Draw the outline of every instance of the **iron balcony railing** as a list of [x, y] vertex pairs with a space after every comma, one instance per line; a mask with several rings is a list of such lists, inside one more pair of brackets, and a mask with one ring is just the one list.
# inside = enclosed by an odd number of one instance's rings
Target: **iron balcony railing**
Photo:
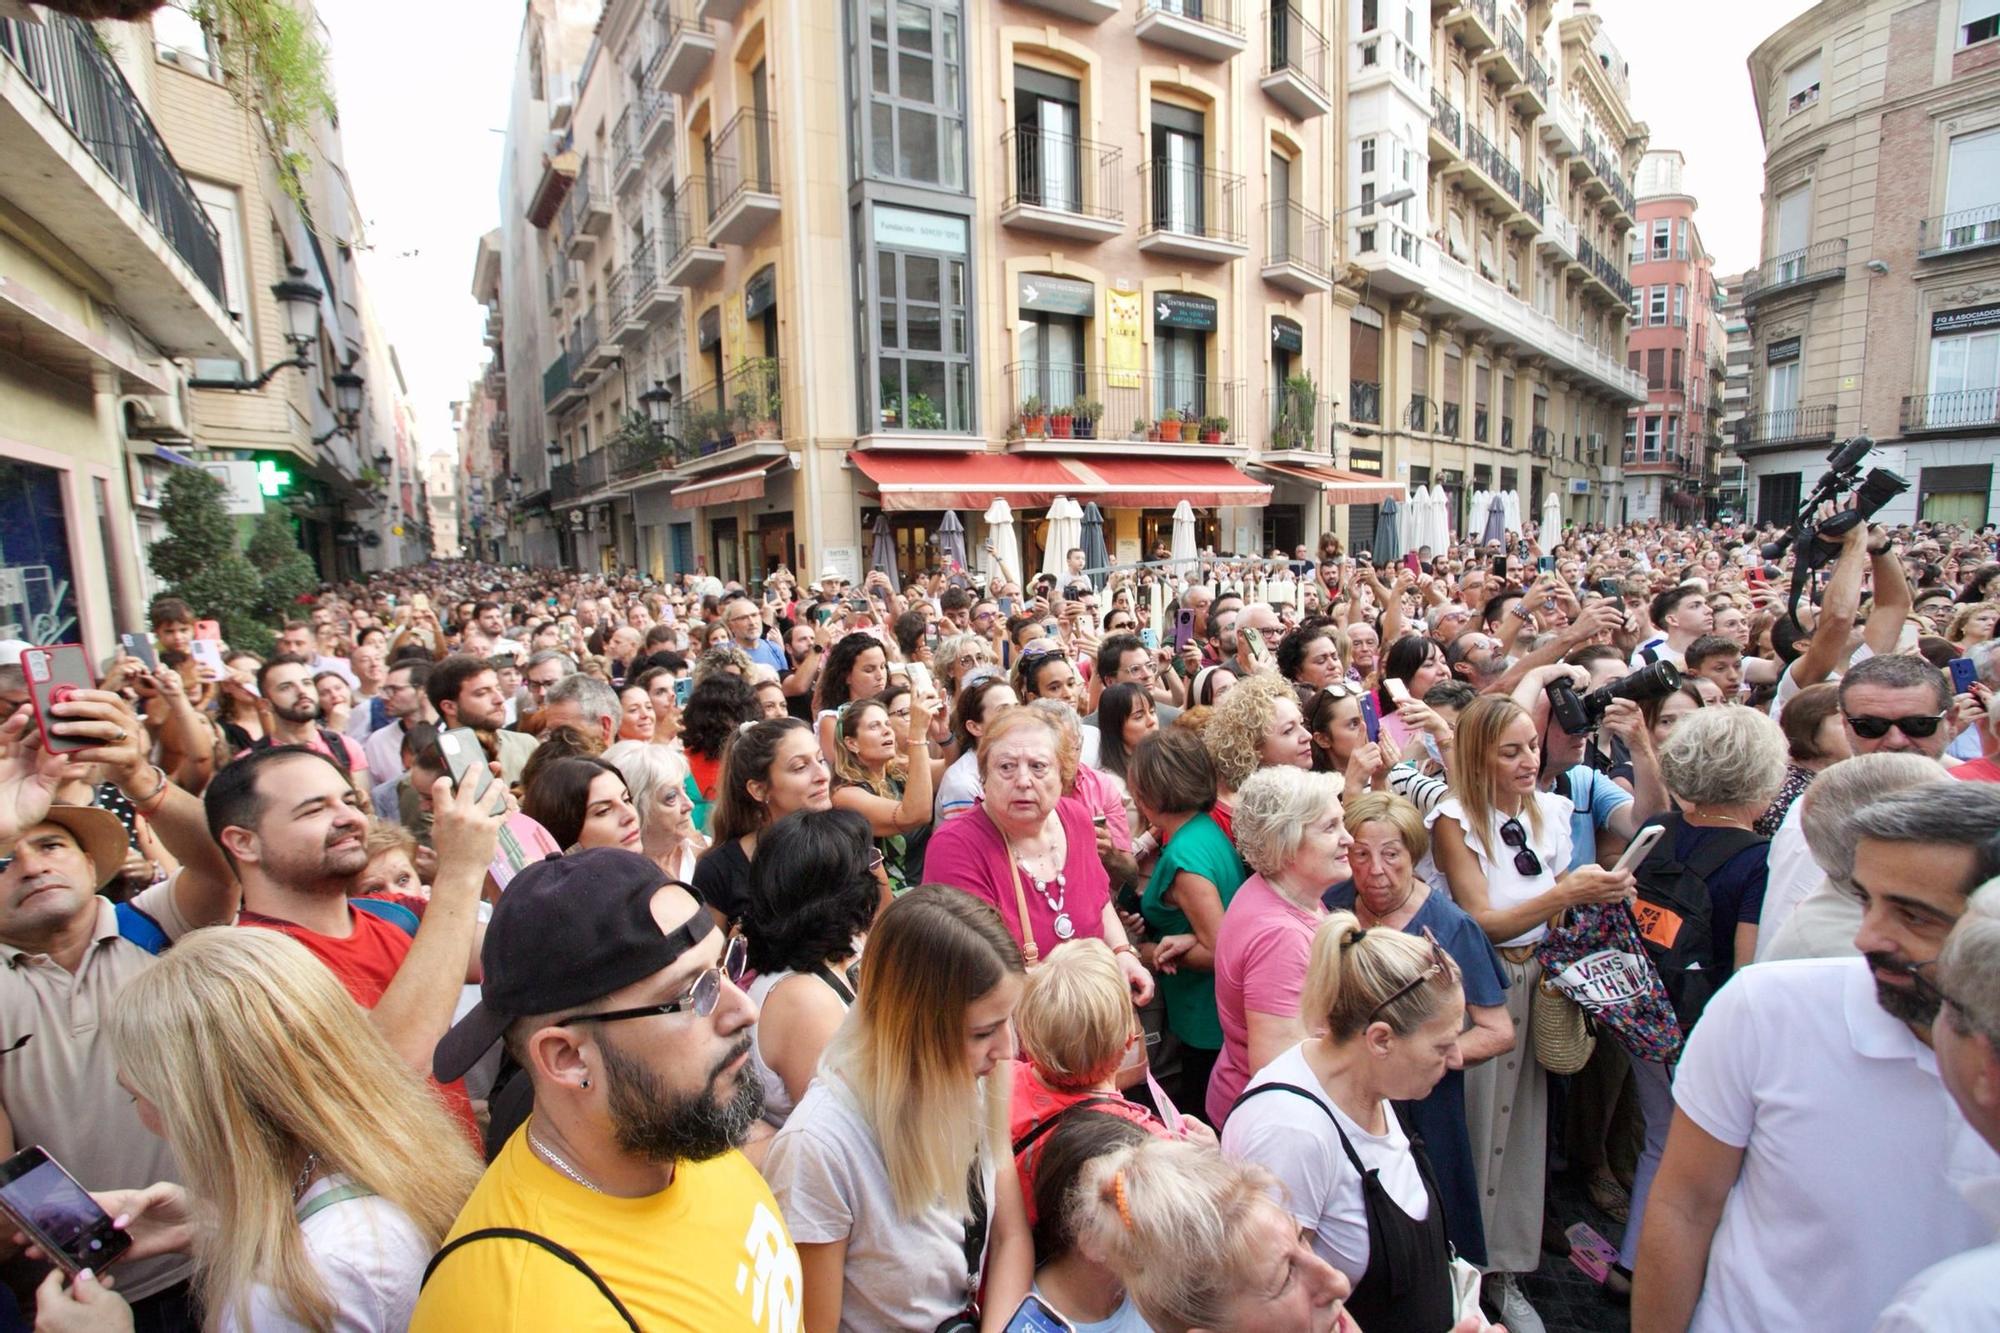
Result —
[[1497, 25], [1495, 0], [1463, 0], [1464, 6], [1478, 16], [1489, 31], [1496, 29]]
[[1122, 222], [1122, 150], [1107, 144], [1018, 124], [1002, 133], [1003, 158], [1009, 174], [1002, 209], [1023, 206]]
[[577, 479], [577, 466], [572, 463], [562, 463], [551, 467], [549, 477], [549, 496], [551, 503], [561, 503], [578, 498], [584, 492]]
[[1241, 382], [1198, 375], [1163, 375], [1069, 362], [1022, 361], [1006, 366], [1012, 431], [1027, 439], [1151, 439], [1161, 443], [1235, 443], [1243, 428], [1238, 409], [1243, 396]]
[[1263, 396], [1267, 433], [1266, 447], [1273, 450], [1322, 451], [1319, 434], [1319, 422], [1326, 417], [1329, 405], [1326, 396], [1309, 389], [1304, 382], [1288, 382], [1282, 386], [1266, 389]]
[[775, 115], [746, 108], [737, 112], [716, 137], [714, 149], [716, 182], [715, 214], [721, 214], [746, 192], [774, 195], [777, 191], [774, 168]]
[[691, 248], [710, 246], [709, 229], [713, 211], [709, 206], [710, 189], [708, 179], [697, 174], [682, 182], [674, 193], [672, 207], [662, 214], [662, 241], [663, 271], [671, 272], [683, 254]]
[[599, 331], [596, 306], [592, 305], [581, 311], [572, 327], [568, 348], [572, 365], [581, 364], [594, 352], [599, 342]]
[[1242, 212], [1243, 176], [1194, 165], [1149, 158], [1140, 164], [1142, 196], [1148, 200], [1148, 214], [1141, 233], [1171, 232], [1238, 244], [1245, 242]]
[[562, 205], [560, 215], [560, 233], [562, 243], [567, 247], [577, 232], [583, 229], [588, 214], [592, 207], [595, 195], [601, 188], [596, 178], [596, 164], [586, 156], [580, 161], [577, 174]]
[[1473, 438], [1480, 443], [1490, 442], [1490, 411], [1488, 407], [1476, 404], [1473, 413]]
[[653, 291], [658, 281], [657, 248], [651, 233], [641, 232], [636, 235], [630, 256], [627, 282], [630, 304], [635, 307], [644, 301]]
[[1290, 70], [1324, 96], [1327, 90], [1327, 42], [1322, 32], [1305, 17], [1291, 0], [1278, 0], [1268, 13], [1269, 48], [1265, 75]]
[[637, 127], [638, 118], [636, 106], [628, 104], [620, 113], [615, 122], [609, 139], [616, 152], [615, 170], [618, 177], [622, 180], [628, 170], [638, 165], [640, 136]]
[[1294, 264], [1320, 275], [1327, 274], [1330, 260], [1330, 227], [1326, 218], [1295, 200], [1288, 200], [1265, 205], [1266, 228], [1268, 240], [1267, 265]]
[[1988, 429], [2000, 424], [2000, 387], [1908, 396], [1902, 399], [1900, 426], [1905, 433], [1970, 429]]
[[1237, 0], [1142, 0], [1138, 7], [1141, 14], [1158, 12], [1168, 14], [1224, 32], [1240, 36], [1245, 32], [1237, 11]]
[[2000, 204], [1994, 204], [1924, 219], [1919, 223], [1919, 253], [1926, 256], [1943, 254], [2000, 244]]
[[1531, 446], [1531, 453], [1536, 456], [1546, 457], [1550, 454], [1551, 446], [1551, 431], [1546, 425], [1534, 425], [1531, 430], [1530, 436]]
[[1530, 55], [1528, 65], [1528, 83], [1539, 99], [1546, 103], [1550, 91], [1551, 81], [1549, 72], [1536, 57]]
[[215, 299], [226, 306], [228, 302], [219, 234], [153, 123], [93, 28], [62, 13], [38, 11], [40, 22], [31, 25], [14, 19], [0, 20], [0, 53], [12, 62], [101, 167], [111, 175]]
[[1743, 299], [1747, 302], [1790, 287], [1844, 276], [1848, 244], [1845, 237], [1821, 242], [1774, 257], [1746, 276], [1743, 283]]
[[565, 350], [558, 353], [546, 368], [542, 378], [543, 398], [544, 404], [550, 404], [572, 387], [571, 362], [569, 352]]
[[1516, 68], [1527, 71], [1527, 51], [1524, 37], [1520, 30], [1510, 21], [1502, 20], [1501, 25], [1502, 49], [1507, 57], [1512, 60]]
[[606, 285], [606, 308], [609, 315], [607, 331], [615, 331], [623, 324], [631, 307], [632, 299], [626, 271], [622, 268], [612, 271]]
[[1433, 88], [1431, 94], [1431, 122], [1434, 129], [1455, 146], [1463, 146], [1461, 112], [1450, 103], [1441, 89]]
[[1377, 424], [1381, 422], [1381, 386], [1379, 382], [1351, 378], [1350, 386], [1348, 418], [1351, 422]]
[[1503, 151], [1475, 127], [1468, 127], [1466, 152], [1469, 159], [1511, 198], [1522, 202], [1523, 191], [1522, 174], [1506, 157]]
[[1407, 428], [1422, 433], [1434, 433], [1438, 428], [1438, 403], [1423, 394], [1411, 394], [1404, 417]]
[[1530, 185], [1525, 187], [1520, 201], [1524, 211], [1539, 227], [1544, 218], [1545, 204], [1543, 193], [1539, 187]]
[[746, 439], [781, 439], [783, 435], [782, 404], [782, 361], [775, 357], [748, 358], [723, 378], [721, 398], [735, 438], [740, 442]]
[[671, 46], [671, 37], [677, 23], [668, 0], [656, 0], [651, 7], [647, 28], [648, 54], [645, 67], [645, 85], [649, 88], [657, 87], [659, 66], [664, 62]]
[[1737, 423], [1738, 447], [1758, 447], [1833, 438], [1835, 431], [1837, 409], [1835, 404], [1820, 404], [1748, 415]]
[[601, 447], [585, 454], [573, 464], [575, 482], [581, 494], [587, 494], [605, 485], [610, 478], [610, 450]]
[[1501, 438], [1500, 442], [1503, 449], [1512, 450], [1514, 446], [1514, 419], [1510, 417], [1503, 417], [1501, 421]]

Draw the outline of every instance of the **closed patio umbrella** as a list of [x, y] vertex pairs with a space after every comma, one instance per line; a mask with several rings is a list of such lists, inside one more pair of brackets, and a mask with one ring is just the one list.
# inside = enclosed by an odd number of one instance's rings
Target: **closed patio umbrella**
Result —
[[1060, 581], [1065, 577], [1067, 566], [1067, 551], [1081, 547], [1083, 509], [1075, 500], [1066, 496], [1056, 496], [1048, 511], [1048, 530], [1044, 556], [1043, 572], [1053, 575]]
[[1109, 563], [1104, 534], [1104, 522], [1102, 514], [1095, 502], [1087, 502], [1083, 507], [1080, 544], [1085, 553], [1086, 567], [1094, 571], [1090, 576], [1092, 584], [1100, 590], [1105, 586], [1106, 576], [1102, 571]]
[[956, 511], [947, 510], [943, 515], [937, 533], [940, 555], [947, 573], [968, 571], [965, 529]]
[[1180, 500], [1174, 511], [1170, 555], [1173, 571], [1178, 574], [1193, 574], [1198, 559], [1195, 514], [1188, 501]]
[[885, 512], [879, 510], [874, 524], [871, 557], [871, 568], [879, 569], [886, 573], [892, 587], [900, 588], [901, 582], [896, 562], [895, 537]]
[[1402, 507], [1392, 495], [1383, 500], [1376, 525], [1372, 551], [1373, 561], [1378, 565], [1391, 563], [1400, 558], [1403, 551], [1400, 526]]
[[984, 516], [988, 529], [987, 545], [983, 550], [983, 567], [990, 585], [1000, 580], [1019, 581], [1022, 573], [1019, 546], [1010, 505], [1003, 499], [995, 497]]
[[1545, 491], [1540, 527], [1540, 541], [1545, 551], [1555, 542], [1560, 540], [1563, 534], [1561, 501], [1555, 490]]

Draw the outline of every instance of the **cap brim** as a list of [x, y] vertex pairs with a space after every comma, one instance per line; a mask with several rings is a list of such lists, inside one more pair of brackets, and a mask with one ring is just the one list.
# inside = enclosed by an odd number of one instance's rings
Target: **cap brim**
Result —
[[450, 1083], [460, 1079], [501, 1040], [510, 1019], [489, 1008], [482, 1001], [450, 1028], [434, 1050], [432, 1075], [438, 1083]]
[[51, 806], [43, 821], [66, 829], [91, 861], [97, 880], [94, 889], [101, 889], [122, 870], [132, 847], [123, 824], [116, 816], [101, 808], [58, 803]]

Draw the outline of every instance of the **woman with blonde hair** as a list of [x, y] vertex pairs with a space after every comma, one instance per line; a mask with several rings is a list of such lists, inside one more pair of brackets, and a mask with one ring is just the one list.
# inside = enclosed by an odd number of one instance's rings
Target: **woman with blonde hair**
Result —
[[1029, 1287], [1034, 1259], [1007, 1134], [1012, 1019], [1024, 986], [1020, 951], [993, 909], [943, 884], [915, 887], [882, 911], [868, 940], [855, 1005], [825, 1054], [820, 1073], [772, 1143], [764, 1170], [800, 1254], [805, 1327], [815, 1332], [933, 1328], [962, 1318], [996, 1333]]
[[930, 712], [912, 697], [910, 720], [901, 744], [882, 698], [853, 699], [841, 707], [836, 717], [832, 803], [834, 808], [851, 810], [866, 818], [894, 892], [900, 893], [921, 878], [925, 845], [933, 816], [932, 770], [928, 750]]
[[1311, 738], [1293, 686], [1278, 676], [1259, 674], [1240, 681], [1216, 706], [1201, 734], [1214, 762], [1219, 792], [1213, 815], [1225, 833], [1231, 833], [1236, 793], [1256, 770], [1269, 767], [1291, 767], [1309, 771], [1313, 765]]
[[1953, 614], [1943, 636], [1954, 644], [1962, 655], [1969, 654], [1973, 647], [1993, 639], [1996, 633], [1996, 625], [2000, 623], [2000, 601], [1983, 601], [1960, 606]]
[[443, 1104], [389, 1047], [331, 972], [296, 941], [275, 932], [222, 927], [193, 932], [129, 982], [104, 1020], [123, 1083], [134, 1096], [142, 1122], [166, 1139], [188, 1187], [170, 1183], [96, 1196], [134, 1238], [128, 1259], [188, 1249], [196, 1259], [198, 1294], [214, 1328], [222, 1332], [404, 1330], [414, 1307], [425, 1265], [479, 1179], [481, 1163]]

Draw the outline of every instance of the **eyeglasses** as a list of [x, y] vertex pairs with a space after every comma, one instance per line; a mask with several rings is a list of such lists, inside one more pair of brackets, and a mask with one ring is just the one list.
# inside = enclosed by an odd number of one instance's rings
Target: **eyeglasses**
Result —
[[1880, 739], [1893, 727], [1912, 739], [1924, 739], [1934, 735], [1945, 715], [1941, 712], [1935, 715], [1920, 715], [1892, 718], [1843, 714], [1846, 721], [1860, 737], [1871, 740]]
[[1430, 965], [1371, 1010], [1364, 1023], [1364, 1028], [1370, 1024], [1385, 1010], [1426, 983], [1434, 976], [1451, 976], [1455, 965], [1428, 926], [1420, 932], [1429, 945], [1432, 960]]
[[694, 1016], [704, 1018], [712, 1014], [720, 998], [722, 982], [725, 976], [733, 986], [741, 981], [747, 965], [747, 942], [741, 935], [729, 939], [720, 965], [706, 969], [678, 997], [663, 1003], [602, 1012], [576, 1014], [559, 1020], [554, 1026], [564, 1026], [584, 1022], [611, 1022], [648, 1017], [673, 1015], [692, 1009]]
[[1528, 846], [1526, 830], [1518, 819], [1509, 819], [1501, 825], [1500, 836], [1504, 845], [1515, 850], [1513, 862], [1516, 871], [1525, 877], [1537, 877], [1542, 873], [1543, 865], [1533, 849]]
[[1917, 990], [1938, 1003], [1950, 1005], [1962, 1014], [1970, 1012], [1965, 1005], [1944, 990], [1940, 984], [1926, 975], [1924, 970], [1940, 967], [1942, 959], [1932, 959], [1921, 963], [1901, 964], [1900, 969], [1910, 976]]

